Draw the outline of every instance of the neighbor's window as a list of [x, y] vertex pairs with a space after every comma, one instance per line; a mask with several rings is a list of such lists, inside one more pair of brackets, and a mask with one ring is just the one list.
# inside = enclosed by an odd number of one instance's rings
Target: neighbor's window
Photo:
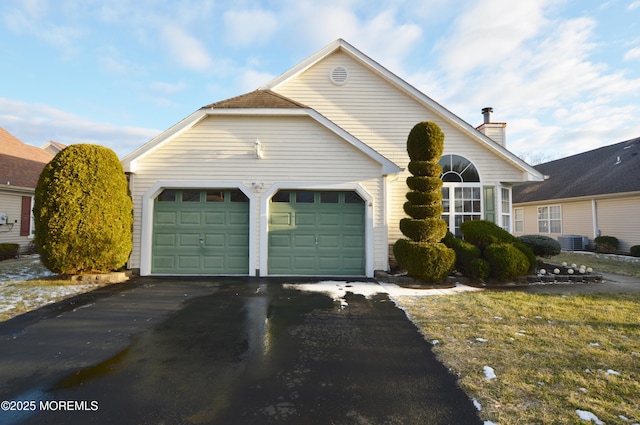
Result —
[[515, 233], [523, 233], [524, 231], [524, 215], [523, 208], [515, 208], [514, 211], [514, 227]]
[[546, 206], [537, 208], [538, 214], [538, 233], [549, 233], [560, 234], [562, 230], [561, 209], [559, 205], [555, 206]]

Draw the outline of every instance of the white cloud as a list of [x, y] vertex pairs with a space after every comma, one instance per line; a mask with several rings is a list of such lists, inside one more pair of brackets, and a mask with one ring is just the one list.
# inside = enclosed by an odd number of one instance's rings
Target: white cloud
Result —
[[261, 10], [230, 10], [224, 13], [223, 18], [226, 36], [233, 44], [238, 45], [246, 46], [265, 43], [269, 39], [276, 29], [278, 25], [277, 18], [273, 12]]
[[450, 33], [438, 42], [435, 48], [436, 52], [441, 52], [441, 62], [446, 71], [458, 74], [468, 72], [487, 66], [491, 66], [506, 60], [521, 49], [524, 42], [536, 36], [549, 24], [548, 20], [544, 15], [544, 11], [547, 6], [546, 1], [526, 2], [513, 2], [506, 0], [484, 0], [473, 4], [472, 8], [466, 8], [451, 27]]
[[634, 10], [640, 8], [640, 1], [635, 1], [628, 5], [628, 10]]
[[275, 75], [267, 73], [255, 71], [256, 70], [248, 70], [243, 73], [240, 79], [240, 89], [247, 92], [255, 90], [266, 83], [275, 78]]
[[640, 60], [640, 47], [636, 47], [631, 49], [625, 53], [624, 58], [626, 60]]
[[163, 94], [173, 94], [181, 91], [185, 89], [187, 85], [184, 81], [180, 81], [176, 83], [172, 83], [162, 82], [157, 81], [150, 84], [150, 88], [155, 92]]
[[111, 148], [121, 157], [136, 149], [160, 133], [158, 130], [145, 128], [126, 126], [117, 126], [112, 124], [95, 122], [80, 116], [63, 111], [47, 105], [30, 103], [8, 99], [0, 98], [0, 120], [4, 128], [23, 142], [37, 146], [41, 146], [47, 142], [53, 140], [67, 145], [79, 143], [88, 143], [97, 144]]
[[197, 39], [189, 34], [182, 28], [176, 25], [168, 24], [162, 30], [162, 35], [168, 46], [170, 55], [175, 58], [180, 66], [187, 69], [197, 71], [204, 71], [210, 68], [213, 64], [213, 60], [209, 55], [204, 45]]

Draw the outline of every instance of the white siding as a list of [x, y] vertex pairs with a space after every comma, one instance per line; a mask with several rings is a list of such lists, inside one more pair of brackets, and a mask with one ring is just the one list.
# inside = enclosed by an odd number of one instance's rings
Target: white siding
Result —
[[17, 220], [12, 229], [7, 225], [0, 226], [0, 243], [16, 243], [20, 245], [20, 252], [26, 251], [34, 237], [29, 236], [20, 236], [21, 222], [21, 214], [22, 196], [33, 196], [33, 192], [8, 192], [2, 191], [0, 194], [0, 212], [6, 212], [13, 221]]
[[[307, 183], [309, 187], [328, 188], [337, 185], [359, 185], [373, 197], [374, 252], [374, 269], [385, 269], [387, 264], [386, 231], [383, 221], [383, 187], [381, 166], [337, 136], [308, 117], [211, 116], [185, 133], [138, 161], [136, 172], [132, 179], [132, 191], [135, 212], [134, 247], [130, 263], [131, 268], [140, 268], [141, 212], [142, 196], [159, 181], [240, 182], [253, 191], [257, 202], [253, 205], [255, 217], [255, 258], [260, 262], [260, 203], [264, 201], [261, 196], [274, 184], [294, 183], [298, 187]], [[254, 144], [257, 137], [265, 150], [263, 159], [254, 158]], [[252, 182], [263, 184], [260, 189], [253, 188]]]
[[597, 202], [598, 226], [602, 236], [615, 236], [619, 241], [619, 249], [624, 252], [629, 252], [630, 247], [636, 245], [640, 245], [640, 195], [626, 198], [599, 200]]
[[[445, 154], [459, 154], [470, 160], [479, 170], [483, 185], [497, 185], [501, 182], [518, 182], [522, 180], [522, 171], [499, 157], [480, 142], [471, 138], [422, 104], [381, 77], [345, 53], [336, 52], [299, 75], [273, 89], [277, 92], [310, 106], [401, 167], [406, 168], [409, 160], [406, 151], [406, 139], [412, 127], [418, 122], [427, 120], [436, 122], [445, 134]], [[389, 178], [390, 203], [388, 217], [390, 243], [401, 236], [398, 226], [399, 220], [405, 216], [402, 207], [407, 189], [405, 180], [410, 174], [405, 171], [398, 176]], [[346, 84], [338, 86], [331, 83], [329, 79], [330, 70], [337, 66], [345, 66], [349, 71], [349, 80]]]

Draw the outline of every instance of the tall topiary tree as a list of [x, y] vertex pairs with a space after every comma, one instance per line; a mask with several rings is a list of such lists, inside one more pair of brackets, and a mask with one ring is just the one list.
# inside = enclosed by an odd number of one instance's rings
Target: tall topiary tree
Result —
[[394, 244], [393, 251], [399, 265], [407, 271], [408, 275], [428, 283], [441, 283], [454, 267], [455, 261], [455, 252], [440, 242], [447, 233], [447, 225], [441, 217], [443, 211], [441, 190], [442, 184], [440, 177], [442, 170], [439, 163], [444, 147], [444, 135], [438, 125], [432, 122], [420, 122], [410, 131], [407, 141], [407, 149], [410, 160], [408, 168], [413, 175], [407, 178], [407, 184], [410, 190], [406, 195], [407, 201], [404, 205], [404, 210], [410, 218], [405, 218], [400, 221], [400, 230], [409, 239], [400, 239]]
[[115, 152], [105, 147], [88, 144], [78, 144], [69, 146], [57, 154], [50, 163], [46, 165], [41, 174], [35, 191], [34, 208], [35, 239], [40, 251], [42, 264], [55, 273], [66, 274], [101, 273], [119, 269], [126, 263], [132, 248], [133, 207], [124, 170]]

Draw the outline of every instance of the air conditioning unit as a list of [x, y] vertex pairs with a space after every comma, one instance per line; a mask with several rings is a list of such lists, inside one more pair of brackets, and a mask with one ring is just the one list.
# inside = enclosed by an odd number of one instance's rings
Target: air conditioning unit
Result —
[[576, 235], [561, 235], [557, 238], [562, 250], [571, 251], [581, 251], [586, 250], [589, 243], [589, 238], [587, 237]]

